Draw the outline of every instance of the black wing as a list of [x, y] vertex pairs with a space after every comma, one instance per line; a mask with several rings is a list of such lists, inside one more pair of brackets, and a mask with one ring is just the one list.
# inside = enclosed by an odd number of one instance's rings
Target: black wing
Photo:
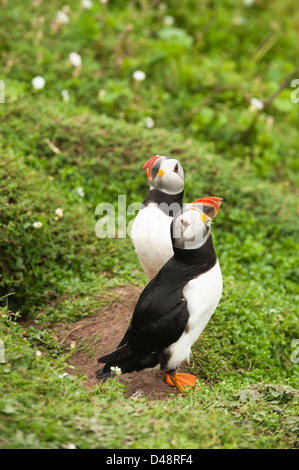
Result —
[[179, 275], [176, 274], [178, 266], [177, 267], [172, 258], [161, 270], [155, 278], [146, 286], [139, 298], [134, 310], [130, 324], [123, 338], [114, 352], [99, 359], [99, 362], [107, 362], [113, 360], [120, 360], [120, 355], [123, 361], [126, 355], [128, 358], [137, 353], [140, 356], [153, 352], [159, 352], [179, 339], [186, 327], [189, 315], [187, 307], [187, 303], [182, 294], [183, 286]]
[[176, 305], [171, 307], [168, 311], [164, 310], [163, 315], [156, 316], [150, 321], [145, 321], [140, 325], [135, 326], [133, 320], [127, 335], [128, 343], [131, 349], [136, 352], [140, 351], [145, 353], [155, 351], [160, 351], [167, 347], [178, 340], [184, 331], [188, 321], [189, 315], [187, 307], [187, 303], [185, 299], [180, 299]]

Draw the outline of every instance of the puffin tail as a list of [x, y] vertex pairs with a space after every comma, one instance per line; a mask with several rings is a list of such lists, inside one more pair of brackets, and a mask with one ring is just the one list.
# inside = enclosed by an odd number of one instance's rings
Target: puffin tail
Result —
[[118, 348], [111, 353], [101, 357], [96, 360], [100, 363], [106, 363], [103, 367], [97, 370], [96, 375], [97, 379], [101, 381], [116, 376], [112, 369], [119, 366], [120, 370], [127, 369], [128, 362], [132, 359], [134, 355], [133, 351], [129, 348], [128, 344], [124, 344], [124, 345]]
[[105, 365], [100, 369], [96, 372], [97, 380], [105, 380], [116, 375], [117, 375], [116, 371], [118, 367], [121, 373], [129, 373], [133, 371], [139, 371], [148, 368], [156, 367], [159, 363], [159, 352], [151, 352], [145, 353], [139, 356], [131, 349], [127, 343], [122, 346], [118, 348], [110, 354], [100, 357], [98, 360], [99, 363], [104, 363]]
[[[96, 360], [100, 363], [104, 363], [114, 365], [118, 365], [119, 360], [120, 361], [125, 361], [132, 358], [134, 355], [133, 351], [130, 348], [127, 343], [116, 349], [116, 350], [109, 354], [101, 357]], [[115, 364], [112, 363], [115, 362]]]

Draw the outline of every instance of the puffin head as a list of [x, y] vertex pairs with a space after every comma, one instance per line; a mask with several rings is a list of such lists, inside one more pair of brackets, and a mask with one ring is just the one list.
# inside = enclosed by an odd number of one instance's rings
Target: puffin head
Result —
[[182, 192], [184, 188], [184, 172], [180, 162], [176, 159], [170, 157], [157, 155], [157, 156], [152, 157], [144, 164], [143, 168], [148, 178], [150, 185], [150, 189], [156, 189], [162, 192], [173, 195]]
[[203, 198], [197, 200], [190, 204], [185, 205], [181, 212], [173, 219], [171, 230], [172, 243], [174, 248], [187, 249], [196, 249], [204, 245], [211, 233], [211, 220], [217, 215], [222, 199], [220, 198]]

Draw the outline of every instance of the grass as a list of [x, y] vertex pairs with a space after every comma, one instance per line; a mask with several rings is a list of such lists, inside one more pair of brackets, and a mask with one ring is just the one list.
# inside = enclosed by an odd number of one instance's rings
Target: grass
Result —
[[[259, 383], [239, 389], [241, 379], [237, 385], [232, 378], [209, 387], [201, 380], [201, 393], [191, 392], [185, 397], [172, 398], [166, 402], [148, 401], [143, 398], [125, 400], [123, 387], [116, 380], [88, 389], [81, 386], [83, 381], [65, 374], [65, 356], [61, 355], [54, 360], [43, 354], [37, 355], [37, 348], [30, 345], [23, 328], [11, 320], [9, 313], [5, 309], [2, 313], [8, 355], [1, 383], [1, 447], [24, 448], [67, 448], [71, 445], [81, 448], [105, 447], [138, 449], [143, 448], [231, 448], [267, 448], [284, 446], [296, 442], [296, 419], [293, 408], [298, 402], [298, 392], [292, 387], [283, 385]], [[9, 377], [9, 383], [4, 379]]]
[[[5, 103], [0, 105], [0, 186], [0, 230], [1, 304], [0, 337], [5, 347], [5, 363], [0, 364], [0, 447], [5, 448], [99, 448], [286, 448], [298, 448], [298, 364], [292, 360], [293, 341], [298, 339], [298, 232], [297, 151], [298, 107], [289, 100], [292, 89], [285, 89], [260, 112], [250, 110], [250, 98], [268, 99], [297, 65], [293, 63], [298, 47], [298, 15], [291, 2], [255, 2], [251, 8], [240, 2], [201, 3], [198, 15], [192, 14], [196, 2], [165, 2], [156, 8], [148, 1], [123, 6], [94, 2], [92, 10], [84, 10], [77, 1], [72, 3], [69, 24], [58, 25], [54, 15], [65, 3], [55, 2], [25, 2], [2, 3], [0, 23], [14, 25], [1, 43], [1, 78], [5, 83]], [[178, 156], [186, 172], [185, 201], [190, 201], [207, 194], [225, 198], [213, 227], [213, 236], [224, 279], [224, 294], [200, 341], [194, 346], [191, 368], [200, 380], [201, 391], [163, 401], [126, 398], [124, 387], [116, 380], [87, 389], [84, 378], [67, 375], [69, 352], [57, 343], [52, 327], [60, 323], [73, 323], [112, 299], [114, 286], [146, 283], [129, 238], [100, 239], [95, 236], [96, 208], [100, 202], [111, 202], [118, 213], [118, 195], [126, 195], [126, 205], [142, 201], [148, 188], [141, 166], [148, 157], [158, 153]], [[72, 50], [82, 54], [82, 69], [76, 71], [67, 61]], [[30, 80], [37, 74], [47, 78], [44, 90], [33, 91]], [[135, 83], [131, 75], [137, 68], [146, 71], [146, 80]], [[23, 327], [21, 320], [33, 318], [40, 328]], [[92, 355], [95, 337], [89, 343], [78, 345]], [[149, 116], [155, 120], [154, 129], [146, 129], [145, 118]], [[62, 89], [69, 89], [70, 101], [65, 103], [61, 96]], [[63, 208], [63, 217], [56, 216], [55, 209]], [[41, 229], [32, 225], [39, 220]]]

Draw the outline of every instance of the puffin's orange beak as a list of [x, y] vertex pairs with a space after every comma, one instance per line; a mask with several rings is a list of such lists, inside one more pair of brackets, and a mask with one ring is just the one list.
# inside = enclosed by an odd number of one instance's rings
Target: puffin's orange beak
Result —
[[151, 180], [151, 171], [156, 162], [160, 157], [158, 154], [157, 156], [151, 157], [143, 166], [143, 168], [149, 180]]
[[207, 215], [212, 218], [216, 217], [217, 214], [221, 204], [223, 200], [222, 198], [214, 197], [205, 197], [192, 202], [192, 205], [201, 204], [203, 207], [203, 212]]

